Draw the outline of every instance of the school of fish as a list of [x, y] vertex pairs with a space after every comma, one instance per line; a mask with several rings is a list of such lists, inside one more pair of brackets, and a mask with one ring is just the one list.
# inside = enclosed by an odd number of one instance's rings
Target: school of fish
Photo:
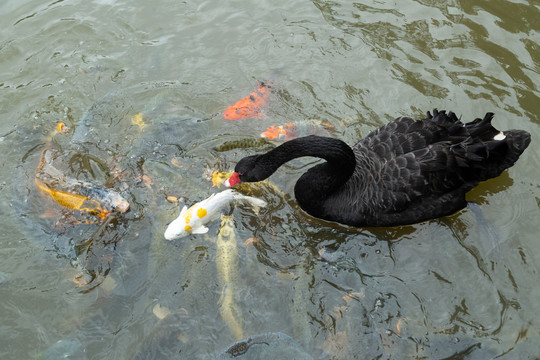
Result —
[[[240, 286], [238, 245], [233, 217], [221, 213], [235, 203], [244, 203], [250, 205], [256, 214], [267, 204], [264, 200], [242, 194], [232, 189], [226, 189], [188, 207], [184, 205], [178, 217], [167, 226], [164, 234], [165, 240], [174, 240], [193, 234], [205, 234], [210, 230], [206, 225], [221, 216], [221, 223], [216, 241], [216, 254], [215, 261], [218, 283], [221, 288], [221, 294], [218, 302], [220, 315], [235, 339], [239, 340], [244, 338], [243, 320], [242, 311], [238, 301]], [[42, 153], [35, 174], [35, 185], [37, 189], [65, 208], [105, 220], [113, 212], [124, 213], [129, 210], [130, 204], [120, 193], [96, 183], [75, 179], [67, 176], [55, 166], [54, 161], [62, 156], [60, 152], [50, 145]], [[312, 134], [325, 135], [333, 130], [332, 125], [317, 120], [304, 123], [290, 123], [280, 126], [270, 126], [257, 138], [247, 138], [225, 142], [213, 149], [219, 152], [235, 149], [274, 146], [275, 141], [288, 141], [297, 137]], [[134, 358], [145, 358], [150, 353], [178, 340], [182, 340], [182, 327], [178, 324], [187, 317], [186, 311], [174, 315], [168, 310], [158, 315], [155, 310], [162, 307], [156, 306], [153, 311], [160, 320], [152, 332], [136, 351]], [[270, 82], [259, 83], [256, 90], [223, 111], [223, 118], [228, 120], [255, 119], [262, 119], [271, 91]], [[246, 340], [249, 345], [244, 349], [244, 343], [238, 343], [226, 352], [236, 357], [253, 345], [253, 352], [261, 351], [254, 346], [260, 343], [269, 346], [271, 341], [275, 347], [272, 351], [284, 346], [287, 353], [298, 353], [302, 359], [312, 359], [299, 345], [286, 335], [278, 333], [257, 335]], [[292, 313], [295, 335], [307, 343], [311, 337], [309, 331], [305, 300], [305, 288], [297, 285]], [[48, 359], [49, 353], [67, 354], [79, 350], [80, 344], [74, 341], [60, 341], [44, 354]], [[80, 142], [92, 129], [86, 115], [73, 138]], [[213, 186], [225, 185], [230, 186], [230, 173], [220, 173], [216, 171], [212, 175]], [[46, 140], [50, 142], [56, 134], [66, 133], [68, 129], [63, 123], [59, 123]], [[142, 114], [138, 113], [131, 118], [131, 122], [142, 129], [145, 125]], [[301, 284], [305, 285], [307, 277], [300, 271]]]

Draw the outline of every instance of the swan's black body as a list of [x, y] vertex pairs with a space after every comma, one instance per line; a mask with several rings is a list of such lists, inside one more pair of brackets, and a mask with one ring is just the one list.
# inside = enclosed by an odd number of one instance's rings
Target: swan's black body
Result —
[[400, 117], [371, 133], [352, 148], [340, 140], [325, 137], [309, 136], [289, 141], [265, 154], [246, 157], [237, 164], [235, 171], [241, 182], [252, 182], [266, 179], [284, 163], [292, 159], [303, 156], [322, 157], [326, 162], [313, 167], [300, 177], [295, 186], [295, 195], [300, 206], [308, 213], [319, 218], [355, 226], [388, 226], [410, 224], [451, 214], [466, 206], [465, 194], [481, 181], [498, 176], [506, 169], [512, 166], [530, 143], [530, 134], [521, 130], [509, 130], [501, 133], [491, 125], [492, 113], [487, 113], [484, 118], [463, 124], [454, 113], [434, 110], [433, 117], [428, 111], [426, 119], [416, 120], [406, 117]]

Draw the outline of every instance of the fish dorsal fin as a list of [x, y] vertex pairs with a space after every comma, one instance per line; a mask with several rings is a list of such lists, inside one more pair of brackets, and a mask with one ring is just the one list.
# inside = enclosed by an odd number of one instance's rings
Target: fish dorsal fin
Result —
[[187, 207], [188, 206], [184, 205], [181, 211], [179, 216], [183, 216], [186, 212], [187, 211]]
[[209, 228], [203, 225], [200, 226], [192, 230], [192, 233], [195, 234], [204, 234], [208, 232], [209, 230]]

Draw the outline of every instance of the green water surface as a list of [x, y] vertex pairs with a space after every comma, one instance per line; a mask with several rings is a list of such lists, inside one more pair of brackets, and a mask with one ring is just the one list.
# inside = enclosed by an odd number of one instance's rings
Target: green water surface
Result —
[[[0, 4], [0, 215], [0, 359], [70, 358], [75, 359], [211, 359], [237, 340], [219, 310], [224, 289], [216, 269], [218, 220], [209, 224], [209, 233], [168, 242], [162, 237], [166, 227], [182, 209], [218, 191], [206, 178], [209, 170], [231, 170], [240, 158], [263, 150], [259, 148], [215, 152], [216, 145], [239, 138], [257, 138], [268, 126], [317, 119], [333, 125], [337, 137], [351, 144], [396, 116], [420, 117], [433, 108], [452, 110], [467, 121], [494, 111], [494, 125], [501, 129], [523, 129], [531, 132], [532, 143], [514, 167], [470, 192], [469, 199], [480, 205], [480, 215], [468, 208], [448, 217], [405, 227], [355, 229], [322, 222], [308, 216], [294, 202], [294, 181], [315, 161], [308, 159], [291, 161], [270, 178], [274, 186], [262, 185], [251, 194], [269, 202], [257, 216], [248, 206], [238, 206], [228, 212], [234, 216], [238, 258], [234, 288], [234, 303], [245, 337], [274, 331], [287, 334], [315, 359], [535, 359], [540, 357], [540, 185], [540, 160], [537, 143], [540, 133], [540, 4], [532, 0], [271, 1], [73, 0], [3, 0]], [[43, 149], [52, 145], [62, 152], [62, 170], [74, 178], [97, 181], [121, 192], [132, 205], [129, 213], [110, 216], [105, 222], [71, 225], [69, 214], [50, 214], [54, 206], [34, 188], [34, 172]], [[226, 122], [220, 114], [272, 76], [272, 91], [262, 118]], [[50, 136], [58, 121], [66, 123], [69, 133]], [[80, 287], [72, 280], [81, 272], [91, 283]], [[164, 307], [170, 314], [160, 321], [153, 312]], [[167, 196], [179, 197], [180, 203], [168, 203]], [[145, 126], [133, 121], [141, 113]]]

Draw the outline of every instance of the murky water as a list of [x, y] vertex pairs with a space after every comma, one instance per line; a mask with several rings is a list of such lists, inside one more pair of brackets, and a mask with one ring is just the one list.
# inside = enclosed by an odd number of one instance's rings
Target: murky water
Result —
[[[210, 232], [166, 243], [162, 233], [184, 204], [191, 205], [217, 191], [206, 177], [209, 170], [231, 170], [240, 158], [261, 149], [213, 150], [216, 146], [239, 137], [256, 137], [269, 126], [315, 119], [332, 124], [338, 137], [351, 144], [397, 115], [419, 116], [433, 108], [453, 110], [468, 120], [492, 110], [498, 129], [520, 128], [531, 132], [532, 144], [515, 166], [500, 177], [480, 185], [469, 197], [480, 205], [481, 214], [468, 208], [452, 216], [411, 226], [379, 229], [355, 229], [330, 225], [307, 216], [294, 202], [293, 182], [313, 161], [296, 160], [270, 178], [280, 191], [266, 184], [252, 192], [270, 205], [256, 216], [249, 207], [237, 206], [232, 211], [238, 258], [232, 303], [243, 337], [272, 332], [287, 334], [315, 359], [530, 359], [540, 357], [540, 243], [537, 235], [540, 231], [540, 159], [536, 142], [540, 134], [540, 5], [533, 0], [424, 0], [343, 2], [321, 1], [108, 1], [3, 1], [0, 5], [0, 147], [2, 154], [0, 178], [2, 227], [0, 246], [0, 358], [7, 359], [57, 358], [65, 354], [75, 359], [213, 358], [238, 339], [221, 307], [231, 290], [223, 287], [216, 265], [219, 221], [210, 223]], [[54, 206], [34, 188], [34, 173], [42, 150], [52, 145], [62, 153], [63, 171], [72, 177], [107, 184], [123, 194], [132, 206], [127, 214], [110, 216], [106, 221], [75, 225], [70, 217], [51, 213]], [[263, 119], [225, 121], [220, 113], [255, 89], [257, 81], [267, 81], [278, 68]], [[67, 134], [50, 135], [59, 121], [69, 126]], [[181, 198], [180, 204], [166, 202], [167, 195]], [[82, 273], [89, 284], [73, 282]]]

